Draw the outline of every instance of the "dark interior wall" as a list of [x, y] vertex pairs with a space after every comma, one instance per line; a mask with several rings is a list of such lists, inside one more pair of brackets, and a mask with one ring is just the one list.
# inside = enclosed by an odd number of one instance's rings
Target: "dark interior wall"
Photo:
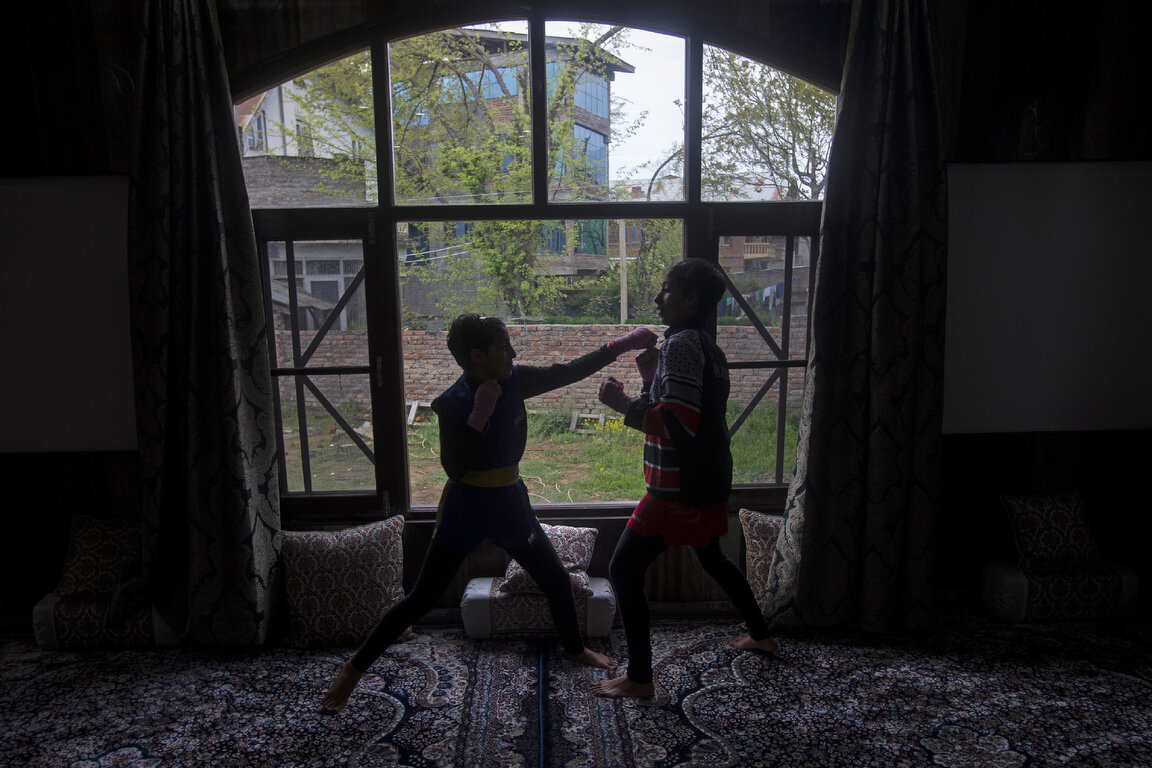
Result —
[[[20, 3], [6, 9], [5, 25], [0, 25], [0, 43], [6, 76], [5, 152], [0, 153], [0, 177], [121, 176], [127, 173], [133, 83], [139, 51], [142, 1], [66, 0], [60, 3]], [[2, 508], [5, 534], [0, 540], [0, 630], [28, 632], [33, 604], [57, 583], [66, 552], [70, 516], [139, 517], [139, 476], [134, 451], [0, 453], [0, 487], [5, 498]], [[45, 295], [45, 311], [68, 311]], [[20, 279], [18, 267], [6, 279]], [[5, 376], [23, 374], [4, 367]]]
[[46, 176], [117, 175], [127, 173], [131, 132], [131, 108], [140, 49], [143, 0], [65, 0], [59, 3], [16, 3], [6, 10], [6, 19], [0, 34], [6, 74], [7, 106], [11, 118], [5, 121], [6, 152], [0, 153], [0, 176]]
[[1080, 493], [1088, 523], [1105, 558], [1135, 569], [1142, 585], [1143, 612], [1150, 612], [1149, 587], [1152, 583], [1152, 561], [1147, 554], [1148, 543], [1152, 538], [1152, 505], [1148, 498], [1145, 479], [1152, 463], [1152, 430], [1130, 431], [945, 435], [942, 450], [945, 491], [941, 522], [940, 588], [943, 599], [970, 604], [978, 598], [980, 566], [991, 559], [1016, 560], [1016, 552], [1011, 529], [1000, 500], [1000, 495]]
[[1147, 27], [1134, 21], [1135, 4], [1107, 1], [1066, 10], [1040, 0], [1017, 0], [1006, 3], [970, 3], [967, 21], [962, 91], [959, 96], [956, 159], [961, 162], [1014, 162], [1080, 160], [1152, 160], [1152, 102], [1146, 97], [1152, 62], [1145, 54]]
[[[1150, 72], [1136, 25], [1125, 11], [1103, 2], [1066, 15], [1038, 2], [991, 4], [938, 0], [932, 4], [941, 54], [942, 112], [955, 159], [963, 162], [1104, 159], [1152, 159], [1149, 102], [1144, 96]], [[124, 174], [128, 171], [132, 100], [141, 37], [143, 0], [71, 0], [63, 3], [18, 3], [0, 33], [7, 62], [8, 102], [20, 117], [5, 124], [17, 132], [0, 158], [0, 176]], [[1083, 485], [1097, 534], [1120, 556], [1142, 562], [1137, 543], [1148, 540], [1147, 507], [1122, 503], [1137, 487], [1148, 458], [1148, 436], [1110, 433], [1042, 436], [1010, 435], [951, 436], [944, 441], [946, 508], [943, 522], [941, 586], [963, 592], [972, 588], [974, 567], [1001, 543], [994, 498], [1003, 489], [1040, 490], [1072, 477], [1100, 477]], [[68, 516], [79, 511], [113, 515], [135, 508], [137, 478], [134, 457], [123, 454], [28, 454], [0, 454], [0, 473], [5, 495], [5, 535], [0, 541], [0, 590], [4, 627], [27, 627], [32, 603], [53, 586], [66, 547]], [[572, 4], [572, 15], [626, 16], [635, 24], [661, 13], [673, 20], [698, 22], [714, 30], [714, 38], [748, 54], [765, 45], [794, 72], [834, 86], [843, 53], [846, 3], [835, 0], [732, 0], [703, 4], [685, 0], [624, 4], [590, 0]], [[411, 0], [389, 4], [362, 0], [218, 0], [225, 51], [238, 87], [254, 87], [284, 62], [285, 52], [300, 44], [321, 55], [332, 36], [365, 20], [404, 19], [435, 8], [463, 15], [478, 4]]]
[[[1107, 2], [1066, 12], [1036, 0], [1007, 3], [969, 3], [960, 84], [955, 109], [955, 161], [968, 163], [1127, 160], [1152, 160], [1152, 103], [1145, 97], [1152, 64], [1142, 53], [1146, 28], [1133, 22], [1131, 4]], [[1152, 583], [1152, 568], [1144, 550], [1152, 528], [1143, 480], [1152, 459], [1152, 433], [1146, 430], [944, 435], [942, 450], [944, 478], [939, 585], [944, 595], [965, 601], [976, 600], [980, 565], [991, 558], [1016, 558], [1011, 532], [998, 498], [1003, 494], [1081, 492], [1090, 524], [1106, 556], [1137, 569], [1146, 596]], [[1152, 609], [1152, 601], [1144, 597], [1144, 612]]]
[[70, 520], [76, 514], [102, 518], [140, 518], [139, 467], [135, 451], [0, 454], [0, 487], [7, 498], [3, 505], [5, 534], [0, 540], [0, 631], [27, 632], [31, 631], [31, 610], [38, 600], [54, 588], [61, 574], [67, 551]]

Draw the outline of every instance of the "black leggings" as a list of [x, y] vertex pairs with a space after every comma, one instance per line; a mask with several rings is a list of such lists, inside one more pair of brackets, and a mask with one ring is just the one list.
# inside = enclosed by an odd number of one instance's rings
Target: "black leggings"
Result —
[[[429, 611], [448, 587], [468, 553], [441, 545], [434, 538], [430, 545], [418, 577], [410, 592], [386, 612], [351, 660], [353, 666], [362, 673], [410, 626]], [[550, 541], [537, 524], [537, 534], [529, 547], [505, 549], [523, 567], [545, 594], [564, 649], [571, 654], [579, 654], [584, 650], [569, 576]]]
[[[628, 679], [638, 683], [652, 683], [652, 658], [649, 608], [644, 589], [644, 577], [649, 566], [668, 546], [661, 535], [643, 537], [630, 528], [625, 528], [610, 563], [610, 574], [628, 644]], [[744, 574], [733, 561], [724, 554], [719, 545], [719, 538], [712, 538], [707, 547], [692, 547], [695, 556], [706, 573], [716, 581], [741, 614], [752, 638], [758, 640], [769, 636], [770, 631]]]

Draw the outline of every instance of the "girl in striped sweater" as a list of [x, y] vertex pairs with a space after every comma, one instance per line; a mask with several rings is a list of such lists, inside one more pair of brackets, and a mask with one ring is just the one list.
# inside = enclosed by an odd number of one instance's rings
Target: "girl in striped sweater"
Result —
[[729, 386], [726, 357], [703, 328], [709, 313], [724, 293], [724, 279], [717, 266], [703, 259], [691, 258], [670, 267], [655, 302], [662, 320], [668, 327], [662, 347], [643, 351], [636, 360], [644, 386], [639, 398], [627, 397], [621, 384], [611, 377], [601, 385], [599, 397], [604, 404], [624, 414], [624, 424], [645, 433], [644, 468], [647, 492], [635, 509], [619, 541], [609, 569], [627, 639], [629, 655], [627, 674], [592, 685], [594, 694], [607, 697], [647, 697], [653, 695], [649, 608], [643, 587], [645, 571], [668, 545], [690, 544], [701, 566], [721, 587], [740, 612], [750, 634], [731, 640], [733, 647], [770, 653], [778, 649], [743, 572], [721, 551], [718, 539], [727, 532], [732, 463], [725, 417]]

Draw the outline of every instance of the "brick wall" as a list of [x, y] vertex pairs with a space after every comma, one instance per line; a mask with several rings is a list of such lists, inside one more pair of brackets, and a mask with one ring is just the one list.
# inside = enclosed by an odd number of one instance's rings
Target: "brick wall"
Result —
[[245, 157], [241, 163], [252, 208], [271, 207], [331, 206], [366, 205], [364, 176], [350, 177], [347, 169], [342, 169], [335, 159], [327, 158], [265, 155]]
[[[568, 360], [591, 351], [634, 327], [622, 325], [515, 325], [508, 328], [520, 364], [547, 365]], [[431, 401], [459, 375], [459, 368], [446, 347], [446, 330], [410, 330], [403, 332], [406, 399], [410, 401]], [[534, 398], [528, 407], [543, 410], [569, 410], [576, 408], [582, 412], [597, 413], [605, 410], [596, 397], [600, 382], [610, 374], [622, 381], [630, 393], [637, 393], [641, 384], [630, 356], [626, 354], [622, 359], [586, 380]], [[367, 346], [364, 331], [330, 331], [312, 359], [310, 365], [361, 364], [365, 358]], [[320, 388], [338, 407], [351, 415], [368, 412], [368, 380], [365, 376], [317, 377]], [[718, 330], [719, 343], [731, 362], [768, 358], [770, 352], [753, 327], [721, 326]], [[732, 400], [747, 403], [767, 378], [768, 372], [763, 370], [732, 370]], [[794, 372], [790, 380], [789, 403], [798, 408], [803, 372]], [[289, 335], [281, 333], [278, 337], [281, 366], [291, 360]], [[792, 335], [791, 349], [802, 349], [804, 335], [803, 318], [799, 317]], [[281, 384], [282, 397], [293, 398], [291, 380], [285, 379]], [[302, 332], [302, 348], [311, 341], [311, 332]], [[774, 337], [779, 341], [779, 328], [772, 329]], [[765, 399], [775, 403], [775, 395], [771, 394]]]

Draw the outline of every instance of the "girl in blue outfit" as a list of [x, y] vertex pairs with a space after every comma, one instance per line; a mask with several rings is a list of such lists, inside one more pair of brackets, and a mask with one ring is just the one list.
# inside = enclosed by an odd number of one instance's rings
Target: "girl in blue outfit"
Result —
[[458, 317], [449, 329], [448, 347], [464, 374], [432, 403], [440, 428], [441, 462], [448, 476], [438, 508], [437, 525], [418, 578], [411, 591], [382, 617], [355, 655], [342, 668], [322, 701], [325, 712], [340, 713], [364, 672], [403, 631], [429, 610], [451, 582], [467, 555], [486, 539], [505, 549], [528, 572], [546, 596], [566, 657], [577, 662], [605, 669], [615, 668], [615, 660], [584, 647], [568, 575], [533, 512], [518, 467], [527, 440], [525, 399], [579, 381], [615, 361], [619, 354], [655, 347], [655, 333], [640, 327], [571, 362], [544, 367], [514, 365], [515, 354], [506, 327], [500, 319], [469, 314]]

